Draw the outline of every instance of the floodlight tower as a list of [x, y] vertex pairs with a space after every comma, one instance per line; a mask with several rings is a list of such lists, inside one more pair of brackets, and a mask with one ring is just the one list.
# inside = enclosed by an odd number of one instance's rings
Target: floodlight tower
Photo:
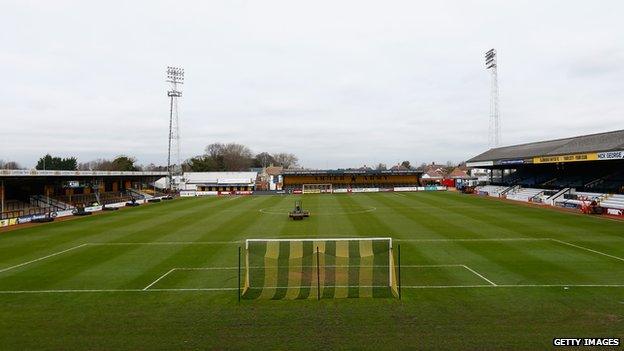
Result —
[[499, 109], [499, 94], [497, 74], [497, 58], [495, 49], [491, 49], [485, 53], [485, 62], [486, 70], [489, 70], [491, 75], [490, 107], [489, 126], [489, 145], [492, 147], [496, 147], [500, 146], [501, 136]]
[[[184, 84], [184, 69], [175, 67], [168, 66], [166, 82], [170, 83], [170, 90], [168, 90], [167, 94], [170, 99], [169, 133], [168, 140], [168, 153], [167, 166], [169, 181], [169, 189], [173, 191], [173, 176], [181, 173], [180, 152], [180, 134], [178, 108], [178, 100], [182, 95], [181, 87], [177, 86]], [[171, 165], [172, 147], [172, 143], [174, 149], [176, 160], [173, 166]]]

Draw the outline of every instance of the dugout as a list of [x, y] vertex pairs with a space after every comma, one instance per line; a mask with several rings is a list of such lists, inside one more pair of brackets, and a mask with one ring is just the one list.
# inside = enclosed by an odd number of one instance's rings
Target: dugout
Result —
[[490, 177], [489, 182], [493, 184], [508, 185], [519, 185], [525, 187], [534, 187], [548, 189], [573, 188], [581, 191], [611, 193], [624, 193], [624, 130], [607, 132], [501, 147], [488, 150], [474, 157], [467, 161], [467, 166], [473, 168], [488, 169]]

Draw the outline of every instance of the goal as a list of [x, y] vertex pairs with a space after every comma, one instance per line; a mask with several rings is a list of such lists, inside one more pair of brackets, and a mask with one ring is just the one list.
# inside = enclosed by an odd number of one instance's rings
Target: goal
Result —
[[308, 239], [248, 239], [245, 244], [244, 283], [242, 298], [247, 299], [303, 299], [377, 297], [398, 297], [396, 268], [391, 238], [310, 238]]
[[332, 184], [303, 184], [302, 191], [303, 194], [309, 194], [328, 193], [332, 193]]

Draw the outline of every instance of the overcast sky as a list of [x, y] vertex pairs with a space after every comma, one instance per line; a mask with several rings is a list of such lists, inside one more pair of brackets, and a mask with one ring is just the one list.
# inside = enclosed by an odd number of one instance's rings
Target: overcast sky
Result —
[[29, 168], [46, 152], [62, 156], [77, 156], [81, 162], [124, 154], [136, 156], [140, 163], [166, 164], [168, 116], [167, 85], [164, 81], [166, 65], [185, 67], [186, 77], [181, 112], [182, 158], [200, 154], [206, 145], [215, 142], [236, 142], [246, 144], [255, 152], [294, 152], [305, 167], [331, 168], [394, 163], [409, 159], [412, 163], [462, 161], [487, 149], [490, 74], [484, 69], [484, 52], [491, 48], [498, 49], [502, 142], [506, 145], [624, 128], [624, 1], [517, 1], [513, 3], [496, 1], [244, 1], [236, 0], [188, 2], [126, 1], [0, 1], [0, 62], [2, 74], [0, 89], [0, 159], [16, 161]]

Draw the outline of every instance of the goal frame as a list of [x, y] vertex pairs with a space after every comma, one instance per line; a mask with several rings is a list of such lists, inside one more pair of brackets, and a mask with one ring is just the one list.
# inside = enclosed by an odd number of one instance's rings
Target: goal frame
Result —
[[[328, 183], [310, 183], [308, 184], [303, 184], [302, 187], [302, 194], [325, 194], [323, 193], [329, 194], [333, 193], [333, 188], [332, 184]], [[306, 188], [310, 188], [311, 189], [306, 189]]]
[[244, 290], [246, 291], [249, 287], [249, 270], [248, 268], [250, 264], [249, 259], [249, 242], [288, 242], [299, 241], [303, 242], [316, 241], [360, 241], [364, 240], [373, 241], [388, 241], [388, 248], [389, 252], [388, 263], [388, 286], [391, 288], [398, 283], [394, 269], [396, 265], [394, 261], [394, 254], [393, 241], [391, 237], [352, 237], [348, 238], [272, 238], [264, 239], [260, 238], [248, 239], [245, 240], [245, 285]]

